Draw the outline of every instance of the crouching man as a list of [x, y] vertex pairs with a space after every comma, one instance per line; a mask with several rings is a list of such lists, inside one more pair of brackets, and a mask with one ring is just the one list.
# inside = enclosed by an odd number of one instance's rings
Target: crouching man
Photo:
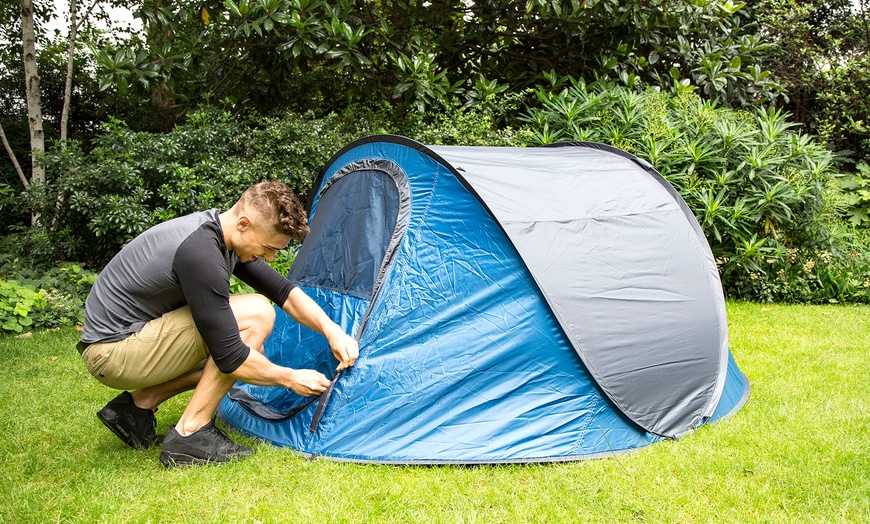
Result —
[[[122, 249], [99, 275], [86, 302], [84, 332], [78, 347], [88, 371], [104, 385], [124, 391], [97, 413], [98, 418], [127, 445], [143, 450], [157, 443], [155, 411], [162, 402], [185, 391], [195, 390], [179, 421], [171, 428], [163, 440], [160, 460], [166, 466], [224, 462], [253, 453], [252, 448], [236, 444], [214, 424], [213, 418], [219, 402], [237, 380], [257, 385], [286, 387], [303, 396], [320, 395], [330, 384], [326, 376], [314, 370], [286, 368], [272, 363], [262, 353], [262, 346], [272, 329], [275, 317], [270, 299], [300, 324], [324, 334], [342, 369], [353, 365], [358, 355], [358, 344], [325, 314], [317, 304], [266, 263], [293, 239], [301, 240], [308, 231], [306, 214], [287, 185], [273, 181], [254, 185], [227, 211], [209, 210], [173, 219], [147, 230]], [[229, 296], [230, 274], [255, 288], [260, 294]]]

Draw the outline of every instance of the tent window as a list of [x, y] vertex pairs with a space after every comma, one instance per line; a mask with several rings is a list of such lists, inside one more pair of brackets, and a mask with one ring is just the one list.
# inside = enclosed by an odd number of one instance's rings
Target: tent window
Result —
[[337, 173], [321, 195], [310, 223], [310, 232], [303, 243], [288, 278], [295, 283], [342, 292], [363, 298], [372, 298], [384, 260], [395, 234], [400, 207], [396, 173], [370, 168]]

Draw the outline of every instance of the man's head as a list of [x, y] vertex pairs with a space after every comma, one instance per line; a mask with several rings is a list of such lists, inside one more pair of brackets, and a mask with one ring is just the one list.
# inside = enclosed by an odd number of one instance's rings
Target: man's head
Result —
[[275, 232], [290, 236], [294, 240], [301, 241], [308, 232], [307, 217], [303, 208], [296, 196], [286, 184], [275, 180], [258, 183], [247, 189], [233, 208], [239, 207], [242, 212], [254, 214], [268, 226], [272, 227]]
[[234, 251], [241, 261], [246, 262], [260, 257], [271, 261], [277, 251], [284, 248], [292, 240], [301, 241], [308, 232], [306, 213], [295, 196], [287, 185], [277, 181], [269, 181], [256, 184], [248, 189], [228, 212], [222, 214], [221, 218], [224, 236], [228, 249]]

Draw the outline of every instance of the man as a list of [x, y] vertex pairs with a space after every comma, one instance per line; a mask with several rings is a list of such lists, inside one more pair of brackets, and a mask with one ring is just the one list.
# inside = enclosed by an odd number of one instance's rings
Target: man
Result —
[[[236, 444], [214, 425], [213, 416], [220, 401], [237, 380], [259, 385], [286, 387], [303, 396], [319, 395], [330, 385], [326, 376], [314, 370], [286, 368], [272, 363], [262, 353], [262, 346], [274, 326], [275, 315], [270, 299], [300, 324], [324, 334], [339, 364], [339, 370], [353, 365], [358, 355], [357, 342], [333, 322], [315, 302], [261, 259], [270, 260], [293, 239], [301, 240], [308, 231], [306, 214], [287, 185], [276, 181], [259, 183], [248, 189], [231, 209], [222, 213], [212, 210], [180, 217], [150, 228], [123, 248], [102, 271], [87, 298], [83, 337], [78, 346], [88, 370], [100, 383], [124, 391], [98, 412], [98, 418], [124, 442], [134, 448], [145, 449], [157, 443], [155, 411], [162, 402], [180, 393], [195, 390], [179, 421], [166, 433], [159, 460], [166, 466], [227, 461], [253, 453], [252, 448]], [[262, 294], [228, 295], [231, 273]]]

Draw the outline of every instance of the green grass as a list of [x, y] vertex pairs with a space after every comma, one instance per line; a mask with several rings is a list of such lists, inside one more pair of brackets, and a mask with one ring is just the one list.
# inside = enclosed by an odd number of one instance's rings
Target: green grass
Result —
[[[677, 441], [664, 441], [632, 453], [604, 459], [562, 464], [479, 467], [396, 467], [306, 460], [287, 450], [257, 443], [257, 455], [230, 465], [166, 470], [158, 462], [159, 449], [137, 451], [127, 448], [97, 421], [95, 414], [115, 393], [90, 378], [73, 347], [78, 335], [74, 330], [38, 333], [29, 338], [0, 337], [0, 522], [382, 522], [511, 523], [534, 522], [784, 522], [870, 522], [870, 321], [869, 307], [766, 305], [729, 302], [730, 342], [737, 362], [752, 383], [752, 396], [741, 412], [718, 424], [704, 427]], [[157, 416], [161, 434], [180, 416], [187, 396], [164, 403]]]

